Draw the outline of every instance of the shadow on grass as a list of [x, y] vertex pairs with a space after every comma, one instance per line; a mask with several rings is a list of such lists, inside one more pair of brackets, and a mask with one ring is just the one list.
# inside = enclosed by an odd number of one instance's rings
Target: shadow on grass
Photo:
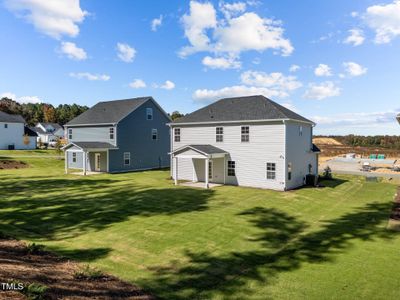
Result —
[[329, 180], [325, 179], [321, 179], [319, 183], [324, 187], [336, 188], [337, 187], [347, 182], [348, 182], [348, 180], [336, 178], [334, 178]]
[[392, 239], [396, 234], [386, 230], [382, 223], [387, 220], [391, 204], [369, 203], [342, 217], [324, 222], [321, 230], [308, 232], [307, 224], [279, 210], [259, 207], [245, 211], [238, 216], [248, 218], [249, 222], [259, 229], [259, 233], [248, 240], [261, 245], [259, 251], [232, 252], [225, 255], [217, 256], [210, 252], [186, 253], [187, 263], [181, 267], [174, 262], [168, 267], [153, 269], [155, 280], [146, 281], [139, 283], [143, 286], [153, 290], [160, 297], [166, 299], [208, 299], [221, 294], [225, 297], [241, 294], [248, 296], [256, 292], [253, 288], [249, 288], [248, 280], [255, 280], [264, 285], [270, 284], [279, 273], [292, 271], [300, 268], [303, 263], [322, 263], [334, 261], [335, 256], [351, 248], [353, 241], [357, 240]]
[[54, 240], [69, 238], [88, 230], [99, 230], [118, 222], [122, 222], [134, 216], [170, 215], [189, 212], [206, 210], [209, 197], [213, 194], [213, 190], [196, 190], [188, 188], [163, 188], [147, 187], [142, 185], [136, 186], [134, 182], [129, 182], [125, 179], [87, 179], [83, 178], [75, 179], [68, 178], [64, 179], [51, 179], [43, 177], [32, 179], [24, 179], [8, 176], [0, 180], [0, 188], [1, 194], [0, 221], [7, 232], [20, 239], [50, 239]]

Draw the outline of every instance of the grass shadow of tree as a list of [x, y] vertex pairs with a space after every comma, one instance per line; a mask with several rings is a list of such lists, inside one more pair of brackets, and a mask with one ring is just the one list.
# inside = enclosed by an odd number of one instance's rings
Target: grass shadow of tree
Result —
[[184, 266], [177, 266], [174, 262], [168, 267], [153, 269], [156, 281], [141, 281], [141, 285], [148, 288], [164, 299], [208, 299], [217, 293], [227, 297], [235, 295], [239, 292], [249, 295], [254, 291], [249, 288], [247, 283], [251, 280], [255, 280], [264, 284], [269, 284], [279, 273], [292, 271], [300, 268], [303, 263], [322, 263], [334, 261], [336, 256], [350, 248], [353, 240], [373, 240], [379, 238], [390, 239], [395, 237], [395, 233], [388, 231], [382, 226], [382, 222], [387, 220], [391, 203], [370, 203], [336, 219], [326, 221], [318, 231], [307, 231], [307, 224], [279, 210], [259, 207], [242, 212], [240, 216], [248, 217], [250, 222], [261, 231], [249, 240], [261, 244], [259, 251], [232, 252], [222, 256], [216, 256], [209, 252], [187, 252], [186, 257], [188, 261]]

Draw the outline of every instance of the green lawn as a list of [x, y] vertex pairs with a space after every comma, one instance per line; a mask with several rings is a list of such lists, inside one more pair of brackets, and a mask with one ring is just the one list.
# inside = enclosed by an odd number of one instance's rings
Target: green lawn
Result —
[[26, 158], [32, 168], [17, 170], [0, 170], [0, 229], [21, 239], [44, 244], [62, 254], [90, 264], [138, 285], [158, 296], [167, 299], [399, 299], [399, 262], [400, 234], [386, 229], [396, 185], [384, 182], [366, 182], [362, 177], [342, 176], [335, 181], [325, 182], [328, 187], [317, 189], [302, 189], [285, 193], [265, 190], [225, 186], [209, 190], [193, 189], [173, 186], [167, 171], [153, 171], [124, 174], [81, 177], [63, 174], [63, 161], [49, 158]]

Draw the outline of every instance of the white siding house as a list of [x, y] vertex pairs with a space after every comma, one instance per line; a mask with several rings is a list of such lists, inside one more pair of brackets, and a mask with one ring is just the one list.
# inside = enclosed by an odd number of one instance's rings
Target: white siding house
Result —
[[171, 132], [171, 174], [174, 179], [205, 182], [206, 186], [210, 183], [217, 183], [280, 190], [289, 190], [303, 185], [307, 174], [318, 174], [318, 162], [316, 150], [312, 143], [312, 130], [314, 123], [262, 96], [223, 99], [181, 118], [170, 124]]
[[11, 115], [0, 111], [0, 150], [8, 149], [25, 150], [36, 149], [36, 134], [30, 130], [25, 125], [25, 120], [21, 116], [17, 115]]

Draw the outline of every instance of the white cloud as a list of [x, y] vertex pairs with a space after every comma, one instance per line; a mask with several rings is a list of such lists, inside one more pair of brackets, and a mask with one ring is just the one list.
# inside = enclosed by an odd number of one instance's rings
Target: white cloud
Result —
[[84, 49], [77, 47], [75, 43], [69, 42], [63, 42], [61, 43], [61, 47], [60, 49], [61, 53], [66, 54], [68, 58], [75, 60], [83, 60], [87, 59], [87, 54]]
[[134, 80], [130, 83], [129, 84], [130, 87], [135, 89], [144, 88], [147, 86], [145, 82], [141, 79], [136, 79]]
[[13, 12], [19, 17], [21, 17], [33, 24], [38, 31], [54, 38], [59, 39], [63, 36], [76, 37], [79, 33], [79, 28], [77, 24], [81, 23], [88, 13], [81, 9], [79, 0], [48, 1], [28, 0], [6, 0], [5, 5], [9, 10]]
[[25, 96], [17, 97], [16, 94], [10, 92], [7, 92], [0, 94], [0, 99], [6, 97], [20, 103], [40, 103], [43, 101], [37, 96]]
[[291, 72], [295, 72], [299, 70], [300, 68], [300, 66], [294, 64], [290, 66], [289, 71]]
[[117, 55], [120, 60], [128, 63], [133, 62], [136, 52], [136, 50], [132, 47], [129, 45], [125, 43], [117, 43]]
[[320, 77], [325, 76], [332, 76], [331, 68], [328, 65], [324, 64], [320, 64], [315, 68], [314, 73], [315, 75]]
[[220, 1], [219, 7], [220, 11], [224, 14], [227, 19], [231, 18], [233, 16], [237, 15], [246, 11], [246, 3], [242, 2], [227, 3], [221, 2]]
[[279, 97], [284, 97], [288, 96], [289, 92], [299, 88], [302, 86], [302, 83], [298, 81], [295, 76], [286, 76], [281, 73], [275, 72], [268, 74], [263, 72], [253, 71], [247, 71], [241, 74], [241, 81], [242, 83], [250, 86], [263, 87], [269, 88], [278, 92]]
[[[345, 69], [345, 71], [348, 77], [354, 77], [363, 75], [367, 73], [367, 68], [364, 67], [354, 62], [344, 62], [343, 65]], [[342, 75], [341, 77], [346, 77]]]
[[396, 0], [389, 4], [377, 5], [371, 6], [367, 8], [366, 12], [363, 16], [363, 18], [369, 27], [375, 31], [375, 43], [379, 44], [388, 43], [396, 37], [400, 35], [400, 0]]
[[286, 76], [281, 73], [267, 73], [255, 71], [247, 71], [242, 73], [240, 77], [241, 83], [240, 85], [229, 86], [214, 90], [208, 89], [198, 89], [193, 94], [193, 99], [200, 101], [205, 101], [207, 102], [226, 97], [246, 96], [253, 95], [263, 95], [267, 97], [276, 97], [283, 98], [288, 96], [290, 92], [302, 86], [302, 84], [296, 80], [296, 76]]
[[311, 118], [314, 121], [319, 125], [346, 125], [371, 126], [374, 124], [382, 124], [393, 123], [397, 122], [396, 120], [396, 116], [399, 110], [388, 110], [390, 111], [372, 112], [361, 112], [345, 113], [328, 116], [315, 116]]
[[277, 53], [279, 52], [284, 56], [290, 55], [294, 49], [289, 40], [283, 37], [284, 30], [281, 23], [272, 19], [262, 18], [258, 14], [251, 12], [244, 12], [246, 6], [242, 4], [223, 4], [219, 7], [225, 14], [225, 18], [217, 20], [217, 15], [214, 6], [210, 3], [201, 3], [194, 1], [190, 1], [190, 11], [182, 17], [185, 34], [190, 44], [179, 51], [180, 56], [184, 57], [197, 52], [206, 51], [219, 54], [224, 53], [239, 55], [240, 52], [252, 50], [261, 51], [272, 49]]
[[68, 74], [70, 75], [68, 76], [73, 77], [79, 79], [86, 79], [92, 81], [107, 81], [111, 78], [109, 75], [103, 74], [94, 74], [87, 72], [82, 72], [76, 73], [72, 72]]
[[204, 65], [209, 68], [214, 69], [224, 69], [222, 70], [229, 69], [236, 69], [241, 67], [241, 62], [236, 59], [238, 58], [234, 56], [220, 57], [215, 57], [215, 58], [208, 56], [207, 56], [203, 58], [202, 63]]
[[321, 100], [330, 97], [339, 96], [341, 91], [341, 89], [334, 84], [334, 83], [330, 81], [326, 81], [319, 84], [311, 83], [303, 96], [304, 98], [311, 99]]
[[213, 101], [221, 98], [232, 97], [244, 96], [257, 95], [263, 95], [267, 97], [275, 97], [279, 96], [279, 92], [268, 88], [251, 86], [251, 87], [243, 85], [237, 85], [235, 86], [225, 87], [217, 90], [201, 89], [196, 90], [193, 94], [193, 99], [199, 101]]
[[216, 12], [213, 5], [210, 3], [200, 3], [195, 1], [191, 1], [189, 14], [185, 14], [181, 19], [184, 27], [185, 35], [188, 39], [191, 45], [181, 49], [180, 54], [183, 57], [199, 51], [204, 51], [209, 50], [209, 44], [210, 40], [206, 34], [206, 30], [211, 28], [215, 28], [217, 24]]
[[153, 19], [151, 23], [151, 30], [153, 31], [157, 31], [158, 27], [160, 27], [162, 25], [163, 17], [161, 14], [159, 18], [157, 18]]
[[363, 30], [355, 28], [353, 29], [351, 29], [347, 32], [349, 32], [349, 36], [343, 41], [345, 44], [352, 44], [353, 46], [357, 46], [362, 45], [365, 39]]
[[160, 85], [159, 88], [169, 90], [171, 90], [175, 88], [175, 83], [169, 80], [166, 80], [164, 84]]

